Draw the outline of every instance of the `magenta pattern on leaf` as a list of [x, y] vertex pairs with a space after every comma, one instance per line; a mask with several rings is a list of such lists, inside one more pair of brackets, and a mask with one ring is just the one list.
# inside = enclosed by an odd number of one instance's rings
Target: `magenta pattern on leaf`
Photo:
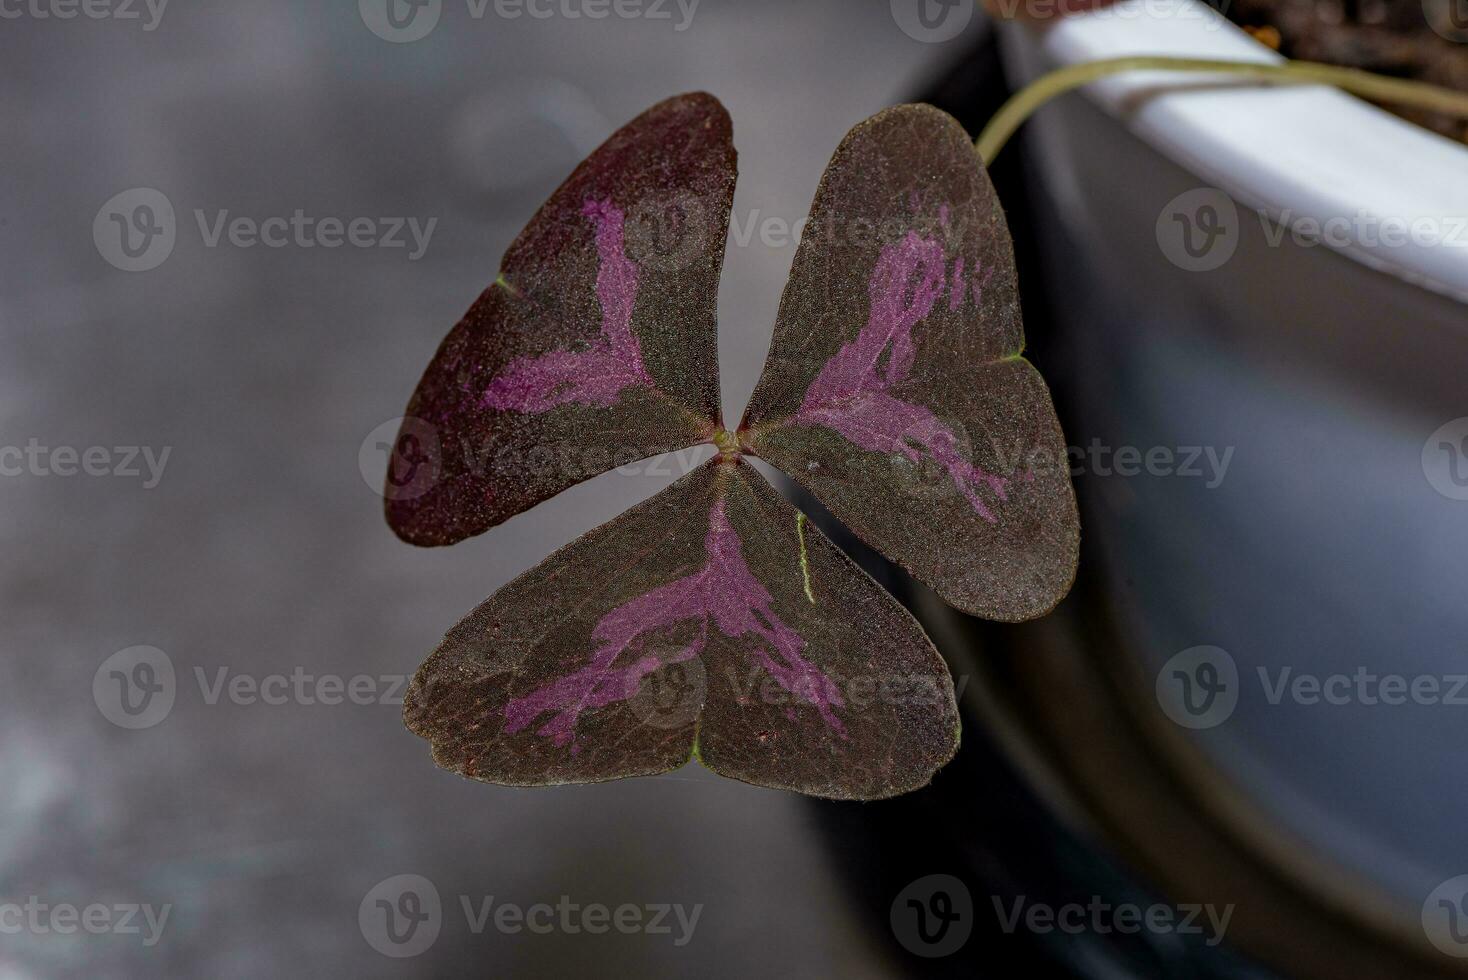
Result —
[[915, 464], [926, 456], [943, 467], [980, 516], [993, 524], [997, 519], [989, 505], [978, 494], [979, 487], [987, 487], [1001, 502], [1006, 500], [1006, 478], [985, 472], [962, 456], [953, 430], [923, 406], [908, 402], [891, 393], [911, 372], [916, 350], [912, 332], [931, 312], [948, 287], [950, 311], [960, 308], [966, 297], [966, 284], [972, 287], [975, 303], [980, 302], [987, 276], [979, 278], [977, 265], [966, 278], [963, 257], [954, 260], [951, 287], [946, 280], [947, 259], [941, 243], [909, 231], [901, 241], [883, 248], [869, 280], [870, 314], [867, 324], [825, 364], [808, 389], [794, 422], [828, 427], [865, 450], [901, 454]]
[[587, 199], [581, 212], [595, 224], [595, 239], [599, 260], [596, 293], [602, 309], [601, 338], [584, 351], [557, 350], [538, 357], [522, 357], [510, 362], [490, 384], [481, 399], [486, 407], [537, 414], [567, 403], [604, 407], [614, 406], [624, 388], [654, 385], [643, 361], [639, 342], [630, 325], [639, 287], [638, 266], [625, 255], [624, 213], [609, 200]]
[[[536, 732], [562, 746], [572, 741], [580, 714], [634, 697], [646, 676], [664, 665], [686, 661], [702, 653], [711, 623], [728, 638], [754, 637], [762, 642], [749, 651], [758, 664], [786, 690], [817, 710], [825, 723], [844, 738], [844, 727], [834, 712], [845, 704], [835, 684], [817, 667], [802, 656], [806, 641], [774, 613], [770, 594], [751, 573], [743, 557], [740, 540], [727, 518], [723, 499], [713, 505], [705, 543], [708, 559], [702, 570], [634, 598], [605, 614], [591, 631], [597, 645], [586, 667], [507, 703], [505, 732], [519, 732], [548, 711], [554, 714]], [[663, 644], [655, 654], [646, 649], [655, 632], [691, 621], [700, 624], [694, 641], [673, 650]], [[631, 662], [616, 666], [630, 654]]]

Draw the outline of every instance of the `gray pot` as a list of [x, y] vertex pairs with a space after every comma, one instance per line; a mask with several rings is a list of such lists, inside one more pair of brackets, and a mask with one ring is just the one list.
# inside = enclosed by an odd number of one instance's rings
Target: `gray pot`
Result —
[[[1157, 76], [1121, 79], [1045, 108], [1024, 133], [1039, 266], [1020, 270], [1028, 292], [1044, 291], [1050, 324], [1030, 349], [1052, 383], [1072, 447], [1083, 518], [1083, 572], [1075, 593], [1054, 617], [1005, 635], [1012, 653], [975, 693], [1048, 794], [1096, 825], [1170, 892], [1239, 903], [1231, 939], [1300, 975], [1457, 975], [1468, 947], [1468, 869], [1459, 815], [1468, 796], [1457, 759], [1468, 730], [1468, 603], [1468, 305], [1468, 185], [1468, 151], [1335, 92], [1218, 89], [1157, 95]], [[1063, 61], [1142, 52], [1262, 56], [1233, 28], [1193, 16], [1191, 0], [1074, 19], [1043, 35], [1013, 27], [1002, 39], [1016, 85]], [[949, 617], [950, 647], [970, 627]]]

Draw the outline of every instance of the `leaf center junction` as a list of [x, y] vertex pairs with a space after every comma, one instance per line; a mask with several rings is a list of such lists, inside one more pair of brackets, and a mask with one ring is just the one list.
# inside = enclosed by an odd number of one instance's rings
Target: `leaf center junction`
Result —
[[721, 426], [714, 431], [711, 441], [718, 449], [722, 457], [731, 458], [737, 457], [743, 452], [739, 437], [734, 433]]

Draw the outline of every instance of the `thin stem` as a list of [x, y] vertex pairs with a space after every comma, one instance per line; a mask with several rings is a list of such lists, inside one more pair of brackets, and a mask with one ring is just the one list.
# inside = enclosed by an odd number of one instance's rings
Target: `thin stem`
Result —
[[1161, 70], [1194, 73], [1226, 74], [1273, 84], [1327, 84], [1370, 99], [1468, 118], [1468, 94], [1425, 83], [1381, 76], [1359, 70], [1311, 62], [1258, 63], [1156, 56], [1131, 56], [1077, 64], [1045, 74], [1011, 97], [988, 122], [975, 144], [984, 165], [989, 166], [1012, 134], [1032, 113], [1055, 97], [1105, 77], [1133, 70]]
[[797, 511], [797, 531], [799, 542], [800, 565], [802, 573], [805, 595], [811, 604], [816, 604], [816, 599], [812, 587], [811, 581], [809, 559], [804, 530], [807, 519], [806, 513]]

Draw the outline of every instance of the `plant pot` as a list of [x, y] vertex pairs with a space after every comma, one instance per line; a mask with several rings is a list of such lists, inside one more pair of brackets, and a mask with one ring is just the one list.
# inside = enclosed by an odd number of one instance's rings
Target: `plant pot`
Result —
[[[1074, 455], [1083, 526], [1082, 573], [1073, 595], [1049, 618], [1020, 627], [981, 626], [919, 599], [941, 646], [978, 679], [966, 707], [994, 727], [1056, 810], [1118, 849], [1142, 875], [1179, 900], [1236, 904], [1230, 943], [1292, 976], [1464, 976], [1468, 867], [1458, 816], [1468, 797], [1456, 758], [1468, 730], [1468, 685], [1449, 702], [1468, 630], [1468, 304], [1468, 149], [1331, 89], [1262, 87], [1141, 72], [1101, 82], [1042, 109], [1006, 154], [1024, 168], [1027, 205], [1005, 197], [1019, 246], [1031, 355], [1050, 381]], [[1081, 14], [1045, 28], [1008, 25], [1001, 30], [1006, 67], [1015, 87], [1053, 66], [1131, 53], [1266, 60], [1273, 55], [1193, 0], [1158, 1]], [[1414, 685], [1399, 705], [1381, 699], [1386, 675]]]

